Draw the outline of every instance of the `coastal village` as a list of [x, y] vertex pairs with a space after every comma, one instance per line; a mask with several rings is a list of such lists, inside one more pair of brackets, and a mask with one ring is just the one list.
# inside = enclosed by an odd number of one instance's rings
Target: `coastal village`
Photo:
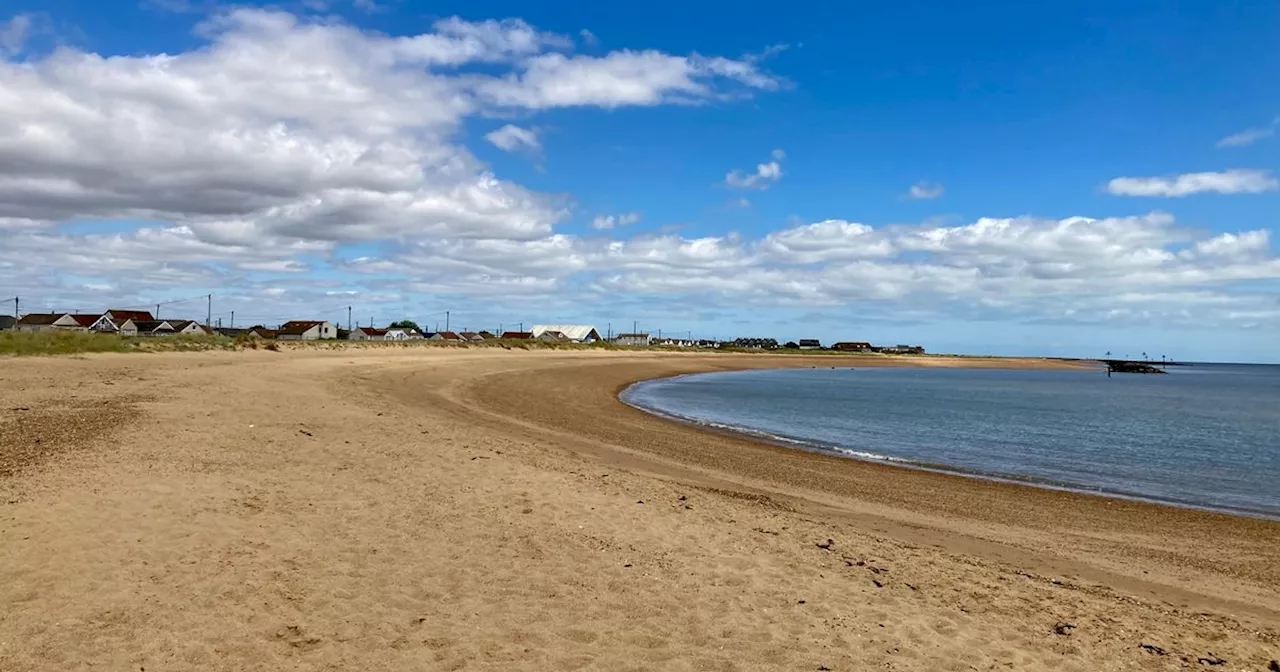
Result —
[[489, 341], [535, 341], [552, 343], [597, 344], [631, 347], [674, 347], [678, 348], [772, 350], [778, 349], [898, 354], [926, 354], [920, 345], [875, 345], [865, 341], [841, 341], [825, 346], [818, 338], [783, 342], [769, 337], [740, 337], [733, 340], [696, 339], [691, 336], [675, 337], [639, 331], [603, 334], [592, 324], [534, 324], [528, 331], [455, 331], [451, 330], [423, 331], [410, 320], [393, 323], [384, 327], [356, 326], [345, 328], [326, 320], [291, 320], [274, 327], [258, 325], [245, 328], [227, 327], [185, 319], [160, 319], [147, 310], [110, 309], [100, 313], [30, 313], [19, 316], [0, 316], [0, 331], [37, 332], [68, 331], [117, 335], [122, 337], [159, 338], [178, 336], [210, 336], [287, 341], [345, 340], [350, 341], [435, 341], [462, 344], [477, 344]]

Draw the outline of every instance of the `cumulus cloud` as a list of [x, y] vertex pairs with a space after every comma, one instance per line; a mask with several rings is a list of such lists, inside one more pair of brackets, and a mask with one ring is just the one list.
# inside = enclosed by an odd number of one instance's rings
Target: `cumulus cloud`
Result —
[[728, 187], [742, 189], [756, 189], [763, 190], [780, 180], [783, 174], [780, 162], [785, 158], [785, 152], [780, 149], [774, 149], [771, 153], [772, 160], [768, 162], [757, 164], [754, 172], [747, 173], [737, 169], [731, 171], [725, 175], [725, 183]]
[[1280, 183], [1269, 171], [1250, 169], [1234, 169], [1220, 172], [1202, 172], [1160, 177], [1120, 177], [1110, 180], [1107, 186], [1109, 192], [1115, 195], [1138, 196], [1182, 197], [1202, 193], [1237, 194], [1261, 193], [1280, 189]]
[[640, 221], [640, 214], [636, 212], [630, 212], [617, 215], [600, 215], [595, 217], [591, 222], [591, 226], [598, 230], [610, 230], [620, 226], [626, 226]]
[[541, 151], [541, 144], [536, 131], [519, 127], [512, 124], [508, 124], [485, 135], [486, 140], [503, 151], [513, 152], [522, 150], [536, 152]]
[[907, 196], [912, 199], [923, 200], [940, 198], [944, 192], [943, 185], [936, 183], [932, 183], [925, 181], [921, 181], [912, 185], [909, 190]]
[[1276, 117], [1271, 123], [1265, 126], [1249, 128], [1227, 136], [1218, 141], [1215, 146], [1219, 148], [1247, 146], [1266, 138], [1273, 136], [1277, 127], [1280, 126], [1280, 117]]

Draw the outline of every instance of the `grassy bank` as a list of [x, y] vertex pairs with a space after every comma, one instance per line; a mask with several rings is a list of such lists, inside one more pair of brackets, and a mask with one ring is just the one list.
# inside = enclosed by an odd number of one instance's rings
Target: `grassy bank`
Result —
[[113, 352], [199, 351], [234, 348], [233, 340], [218, 336], [178, 336], [154, 338], [125, 338], [118, 335], [59, 330], [40, 332], [24, 332], [10, 331], [0, 332], [0, 355], [25, 356], [45, 356]]

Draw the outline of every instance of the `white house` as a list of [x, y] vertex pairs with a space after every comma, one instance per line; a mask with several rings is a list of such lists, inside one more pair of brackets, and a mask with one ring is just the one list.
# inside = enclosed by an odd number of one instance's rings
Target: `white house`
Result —
[[104, 314], [77, 314], [65, 313], [39, 314], [33, 313], [21, 317], [15, 324], [15, 329], [19, 331], [40, 331], [63, 330], [88, 331], [112, 333], [117, 332], [117, 327], [110, 317]]
[[359, 341], [370, 340], [387, 340], [388, 330], [379, 329], [372, 327], [357, 327], [348, 334], [348, 340], [355, 340]]
[[420, 340], [424, 338], [423, 334], [416, 329], [409, 327], [391, 327], [385, 330], [385, 340], [393, 341], [416, 340]]
[[337, 327], [332, 323], [325, 321], [289, 321], [282, 325], [277, 334], [277, 340], [328, 340], [337, 338]]
[[173, 326], [168, 321], [158, 320], [142, 320], [128, 319], [120, 325], [120, 335], [129, 337], [136, 336], [158, 336], [171, 335], [175, 333]]
[[651, 344], [651, 338], [650, 334], [641, 332], [642, 333], [620, 333], [615, 336], [613, 342], [615, 345], [626, 346], [647, 346]]
[[532, 338], [539, 339], [545, 332], [559, 332], [569, 341], [579, 343], [591, 343], [601, 340], [600, 335], [594, 326], [588, 325], [534, 325], [531, 330]]
[[197, 322], [190, 320], [165, 320], [172, 328], [174, 334], [187, 335], [203, 335], [209, 333], [203, 326]]

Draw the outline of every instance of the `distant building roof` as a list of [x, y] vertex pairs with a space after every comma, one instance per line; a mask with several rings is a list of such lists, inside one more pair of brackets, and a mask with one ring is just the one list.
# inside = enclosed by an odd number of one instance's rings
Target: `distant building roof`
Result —
[[455, 332], [449, 331], [442, 331], [437, 333], [442, 339], [447, 340], [462, 340], [459, 335]]
[[371, 327], [357, 327], [356, 330], [367, 336], [375, 337], [378, 336], [385, 336], [388, 330]]
[[314, 327], [324, 324], [324, 321], [289, 321], [282, 325], [277, 332], [278, 335], [302, 335]]
[[505, 331], [500, 338], [507, 339], [532, 339], [533, 337], [532, 332]]
[[87, 328], [91, 327], [99, 321], [103, 316], [103, 314], [72, 314], [71, 317], [79, 326]]
[[50, 314], [31, 313], [23, 316], [17, 322], [18, 325], [37, 326], [42, 326], [51, 325], [63, 317], [66, 313]]
[[13, 316], [5, 315], [0, 315], [0, 330], [4, 330], [12, 328], [15, 324], [16, 320]]
[[477, 331], [478, 335], [485, 339], [493, 339], [497, 337], [491, 332], [486, 331], [482, 331], [478, 332]]
[[150, 333], [159, 330], [174, 330], [168, 321], [160, 320], [133, 320], [133, 323], [139, 332]]
[[109, 309], [106, 313], [114, 322], [119, 323], [129, 320], [154, 321], [155, 319], [152, 313], [148, 311], [115, 309]]
[[581, 341], [600, 340], [599, 332], [592, 325], [577, 325], [567, 324], [565, 325], [533, 325], [531, 332], [535, 338], [539, 337], [546, 332], [558, 332], [563, 335], [566, 339], [574, 341]]
[[218, 334], [222, 336], [234, 338], [242, 334], [247, 330], [240, 328], [218, 327], [213, 330]]

